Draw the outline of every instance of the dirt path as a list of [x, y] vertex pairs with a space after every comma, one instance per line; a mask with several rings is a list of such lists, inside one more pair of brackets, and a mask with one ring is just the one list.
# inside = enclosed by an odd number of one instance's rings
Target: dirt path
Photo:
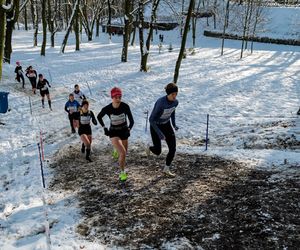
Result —
[[90, 239], [98, 238], [105, 244], [112, 246], [119, 246], [130, 249], [149, 249], [154, 248], [165, 249], [174, 246], [178, 249], [230, 249], [236, 248], [243, 249], [295, 249], [300, 247], [300, 206], [299, 202], [300, 176], [299, 166], [287, 166], [283, 169], [274, 171], [260, 170], [242, 163], [201, 155], [190, 155], [178, 153], [174, 162], [176, 178], [172, 179], [162, 176], [160, 167], [164, 161], [164, 156], [146, 158], [144, 151], [137, 146], [130, 151], [127, 163], [129, 171], [129, 180], [123, 189], [117, 179], [117, 166], [111, 158], [111, 150], [98, 150], [93, 153], [93, 162], [87, 164], [80, 152], [79, 147], [65, 149], [57, 154], [51, 165], [55, 170], [55, 176], [52, 182], [51, 188], [73, 190], [78, 193], [82, 214], [85, 221], [78, 225], [78, 233]]

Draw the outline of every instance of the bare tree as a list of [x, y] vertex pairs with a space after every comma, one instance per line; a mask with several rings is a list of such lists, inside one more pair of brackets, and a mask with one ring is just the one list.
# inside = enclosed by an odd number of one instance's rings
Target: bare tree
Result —
[[[6, 28], [5, 43], [4, 54], [4, 58], [6, 62], [10, 63], [10, 61], [12, 50], [12, 35], [14, 27], [15, 24], [18, 19], [19, 13], [19, 0], [13, 0], [8, 0], [5, 2], [9, 5], [12, 5], [12, 7], [6, 14]], [[13, 2], [13, 6], [12, 4]]]
[[173, 83], [177, 83], [178, 78], [179, 74], [179, 71], [181, 63], [184, 53], [186, 42], [191, 17], [193, 8], [195, 3], [195, 0], [190, 0], [189, 7], [186, 19], [183, 35], [181, 45], [180, 51], [178, 57], [175, 68]]
[[41, 49], [41, 55], [44, 56], [45, 56], [45, 51], [47, 39], [47, 25], [46, 8], [46, 1], [48, 0], [41, 0], [42, 6], [42, 21], [43, 33], [43, 37]]
[[123, 45], [122, 49], [121, 62], [127, 62], [128, 49], [128, 45], [129, 43], [131, 30], [132, 22], [132, 13], [131, 15], [132, 7], [132, 1], [130, 0], [125, 0], [124, 7], [124, 12], [125, 10], [124, 17], [124, 22], [123, 41]]
[[37, 5], [37, 0], [29, 0], [31, 1], [31, 5], [32, 19], [34, 28], [35, 32], [34, 30], [33, 45], [36, 46], [37, 46], [37, 42], [38, 28], [38, 22]]
[[79, 4], [79, 0], [76, 0], [74, 4], [72, 13], [70, 18], [69, 21], [65, 36], [61, 46], [61, 50], [60, 48], [61, 53], [64, 53], [68, 38], [70, 32], [72, 28], [73, 23], [75, 19], [76, 10], [77, 10]]
[[223, 55], [224, 51], [224, 46], [225, 34], [228, 23], [229, 16], [229, 12], [230, 0], [227, 0], [227, 2], [225, 12], [224, 22], [223, 27], [222, 40], [221, 51], [221, 55]]
[[80, 7], [80, 11], [82, 19], [82, 24], [86, 32], [88, 38], [88, 42], [92, 40], [94, 27], [97, 17], [98, 19], [99, 14], [104, 7], [103, 6], [102, 1], [99, 1], [95, 0], [91, 2], [90, 1], [90, 5], [88, 5], [87, 1], [84, 1], [83, 7]]
[[148, 69], [147, 64], [148, 57], [150, 49], [151, 39], [153, 35], [153, 23], [155, 22], [156, 18], [156, 11], [159, 4], [160, 0], [153, 0], [152, 7], [150, 24], [149, 25], [148, 36], [146, 42], [146, 49], [143, 53], [142, 55], [141, 66], [141, 71], [143, 71], [147, 72]]
[[142, 60], [143, 60], [145, 52], [144, 43], [144, 36], [143, 32], [144, 24], [144, 9], [143, 0], [139, 0], [139, 36], [140, 44], [141, 60], [140, 71], [147, 71], [147, 70], [142, 68], [143, 64]]

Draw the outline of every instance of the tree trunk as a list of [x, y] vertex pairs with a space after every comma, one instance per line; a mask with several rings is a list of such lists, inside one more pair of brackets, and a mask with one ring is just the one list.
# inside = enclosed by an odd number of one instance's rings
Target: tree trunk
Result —
[[99, 37], [100, 31], [100, 19], [101, 18], [97, 17], [96, 22], [96, 37]]
[[33, 23], [35, 31], [34, 32], [33, 45], [36, 46], [37, 46], [37, 42], [38, 28], [38, 23], [37, 6], [37, 0], [31, 0], [31, 4], [33, 19]]
[[42, 21], [43, 33], [43, 37], [41, 49], [41, 56], [45, 56], [45, 52], [47, 39], [47, 24], [46, 7], [46, 1], [48, 0], [41, 0], [42, 8]]
[[225, 35], [225, 32], [228, 24], [229, 12], [230, 0], [227, 0], [226, 8], [225, 13], [224, 23], [223, 28], [222, 43], [221, 48], [221, 55], [223, 55], [224, 51], [224, 43], [225, 37], [224, 39]]
[[69, 22], [66, 32], [63, 42], [62, 41], [61, 50], [60, 48], [61, 53], [64, 53], [68, 38], [70, 31], [71, 31], [73, 22], [74, 22], [76, 9], [77, 9], [79, 4], [79, 0], [76, 0], [75, 5], [74, 3], [73, 9]]
[[144, 43], [144, 36], [143, 32], [144, 24], [144, 19], [143, 0], [139, 0], [139, 32], [140, 48], [141, 58], [140, 71], [148, 71], [142, 67], [145, 63], [143, 61], [145, 57], [144, 56], [145, 52]]
[[246, 33], [246, 37], [245, 50], [247, 49], [248, 45], [249, 36], [250, 30], [251, 22], [253, 11], [253, 0], [250, 0], [250, 7], [249, 16], [247, 24]]
[[25, 4], [24, 9], [24, 22], [25, 30], [27, 31], [28, 30], [28, 26], [27, 13], [27, 4]]
[[76, 44], [75, 50], [78, 51], [80, 50], [80, 39], [79, 24], [79, 6], [78, 4], [76, 10], [75, 14], [74, 27], [75, 36]]
[[180, 30], [180, 34], [182, 38], [183, 33], [183, 29], [184, 19], [184, 2], [186, 1], [182, 0], [182, 3], [181, 16]]
[[249, 15], [249, 11], [250, 7], [249, 9], [250, 0], [247, 0], [247, 3], [245, 16], [243, 30], [242, 45], [241, 49], [240, 60], [243, 56], [244, 46], [245, 42], [245, 38], [247, 27], [248, 19]]
[[[19, 15], [19, 0], [14, 0], [13, 3], [13, 8], [9, 11], [7, 12], [6, 17], [6, 31], [5, 44], [4, 53], [5, 61], [9, 63], [10, 63], [11, 56], [12, 50], [12, 35], [14, 27]], [[6, 4], [11, 4], [11, 0], [10, 0], [6, 2], [8, 3]]]
[[124, 9], [125, 10], [124, 17], [124, 24], [125, 22], [123, 33], [123, 46], [122, 51], [121, 62], [127, 62], [128, 52], [128, 46], [130, 38], [131, 27], [132, 23], [132, 16], [130, 13], [132, 9], [131, 0], [125, 0], [125, 4]]
[[0, 81], [2, 78], [2, 70], [4, 54], [4, 44], [5, 40], [6, 20], [6, 15], [5, 10], [1, 7], [5, 4], [4, 0], [0, 0]]
[[200, 5], [201, 1], [198, 2], [197, 10], [193, 12], [195, 13], [194, 14], [192, 18], [192, 34], [193, 48], [194, 48], [196, 44], [195, 45], [196, 41], [196, 32], [197, 22], [197, 18], [196, 13], [198, 13], [200, 9]]
[[108, 19], [107, 26], [107, 30], [109, 34], [109, 39], [111, 42], [111, 18], [112, 14], [111, 11], [112, 13], [111, 8], [111, 4], [110, 0], [107, 0], [108, 8]]
[[151, 13], [151, 18], [149, 30], [148, 35], [146, 42], [146, 50], [142, 56], [141, 69], [141, 70], [146, 72], [148, 71], [147, 62], [150, 49], [151, 39], [153, 35], [153, 23], [155, 22], [156, 18], [156, 11], [159, 4], [160, 0], [154, 0]]
[[[262, 6], [261, 8], [262, 0], [259, 0], [259, 1], [256, 6], [255, 17], [254, 25], [252, 33], [252, 37], [254, 37], [256, 33], [256, 28], [259, 21], [260, 16], [262, 12]], [[253, 45], [254, 43], [252, 39], [251, 44], [251, 55], [253, 52]]]
[[[131, 46], [134, 46], [135, 42], [136, 32], [136, 27], [134, 23], [133, 26], [133, 33], [131, 42]], [[138, 15], [136, 15], [136, 22], [135, 23], [139, 22], [138, 21]]]
[[186, 41], [189, 28], [189, 25], [193, 8], [195, 1], [196, 0], [190, 0], [190, 2], [188, 12], [184, 29], [183, 37], [182, 38], [181, 47], [178, 58], [176, 64], [175, 69], [173, 82], [176, 83], [177, 83], [178, 78], [179, 74], [179, 71], [180, 67], [184, 52], [185, 48]]

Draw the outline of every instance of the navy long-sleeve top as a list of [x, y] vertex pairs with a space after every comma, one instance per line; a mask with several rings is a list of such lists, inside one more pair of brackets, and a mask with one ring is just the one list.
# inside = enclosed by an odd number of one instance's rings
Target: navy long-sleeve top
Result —
[[157, 134], [163, 137], [163, 135], [161, 131], [157, 125], [161, 124], [165, 124], [171, 120], [174, 127], [176, 126], [175, 117], [175, 110], [179, 103], [177, 99], [174, 101], [168, 101], [167, 96], [163, 96], [157, 100], [155, 104], [149, 119], [150, 125], [153, 127]]

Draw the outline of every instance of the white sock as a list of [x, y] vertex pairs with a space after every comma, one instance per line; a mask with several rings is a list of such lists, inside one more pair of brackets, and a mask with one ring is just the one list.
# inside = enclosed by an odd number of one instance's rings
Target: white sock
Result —
[[165, 166], [163, 170], [164, 171], [170, 171], [170, 167], [166, 165]]

